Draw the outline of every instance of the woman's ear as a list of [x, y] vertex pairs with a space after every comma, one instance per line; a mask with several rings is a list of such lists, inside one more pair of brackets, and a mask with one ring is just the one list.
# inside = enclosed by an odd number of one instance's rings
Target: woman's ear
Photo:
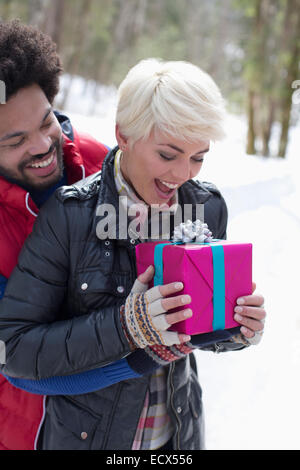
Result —
[[120, 125], [116, 124], [115, 133], [119, 148], [123, 151], [126, 151], [128, 146], [128, 138], [123, 135], [120, 131], [119, 126]]

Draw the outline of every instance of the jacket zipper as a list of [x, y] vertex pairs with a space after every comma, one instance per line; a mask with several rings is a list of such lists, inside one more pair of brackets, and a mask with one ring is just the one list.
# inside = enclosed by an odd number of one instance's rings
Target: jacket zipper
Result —
[[175, 367], [175, 363], [173, 361], [170, 366], [169, 383], [171, 392], [170, 397], [170, 403], [172, 411], [174, 414], [177, 422], [176, 429], [175, 438], [177, 447], [176, 450], [180, 450], [180, 431], [182, 426], [181, 421], [175, 408], [173, 398], [174, 398], [175, 390], [173, 380], [173, 376]]

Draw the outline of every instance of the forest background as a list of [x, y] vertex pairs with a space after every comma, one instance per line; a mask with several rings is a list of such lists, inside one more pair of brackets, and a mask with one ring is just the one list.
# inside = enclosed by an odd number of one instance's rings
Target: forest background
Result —
[[[56, 106], [64, 110], [73, 79], [78, 75], [86, 79], [86, 86], [94, 86], [96, 103], [99, 84], [118, 86], [131, 66], [142, 58], [155, 57], [170, 60], [188, 60], [198, 65], [212, 75], [227, 100], [228, 111], [247, 116], [248, 131], [245, 146], [248, 154], [285, 158], [287, 151], [290, 127], [296, 124], [299, 118], [300, 100], [300, 0], [0, 0], [0, 21], [19, 18], [28, 24], [35, 25], [51, 36], [56, 43], [68, 78], [65, 83]], [[277, 126], [275, 146], [270, 146], [274, 125]], [[92, 106], [90, 110], [92, 115], [96, 108]]]

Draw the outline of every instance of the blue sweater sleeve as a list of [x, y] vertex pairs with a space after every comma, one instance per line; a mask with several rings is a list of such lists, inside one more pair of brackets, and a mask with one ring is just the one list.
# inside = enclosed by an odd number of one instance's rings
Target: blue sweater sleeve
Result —
[[45, 395], [72, 395], [88, 393], [107, 387], [123, 380], [140, 377], [140, 374], [136, 373], [129, 365], [125, 358], [104, 367], [68, 376], [59, 376], [38, 380], [34, 380], [11, 377], [4, 375], [9, 382], [16, 387], [34, 394]]
[[8, 281], [5, 277], [0, 274], [0, 299], [4, 296], [4, 292], [5, 292], [6, 285]]
[[109, 386], [124, 380], [138, 378], [144, 375], [149, 375], [161, 365], [156, 362], [142, 349], [138, 349], [127, 357], [106, 366], [92, 370], [67, 376], [59, 376], [38, 380], [24, 379], [12, 377], [2, 374], [10, 383], [16, 387], [31, 393], [41, 395], [75, 395], [89, 393]]

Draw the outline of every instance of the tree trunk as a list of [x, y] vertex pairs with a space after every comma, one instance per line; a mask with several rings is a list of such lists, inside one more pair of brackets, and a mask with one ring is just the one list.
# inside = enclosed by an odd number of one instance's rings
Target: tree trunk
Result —
[[58, 51], [60, 50], [61, 44], [61, 38], [63, 27], [64, 16], [65, 10], [65, 0], [52, 0], [52, 1], [47, 10], [47, 16], [44, 21], [43, 27], [43, 31], [47, 34], [51, 36], [53, 41], [56, 43]]
[[88, 21], [89, 15], [93, 0], [81, 0], [81, 7], [76, 20], [77, 22], [77, 26], [71, 55], [70, 55], [65, 67], [66, 71], [71, 74], [78, 72], [82, 51], [84, 47], [84, 41], [85, 37], [88, 32]]
[[285, 158], [288, 143], [288, 139], [290, 120], [291, 105], [291, 101], [287, 101], [285, 104], [285, 109], [282, 109], [281, 116], [281, 131], [279, 144], [278, 157]]
[[70, 74], [68, 77], [68, 81], [60, 91], [61, 91], [61, 97], [59, 101], [57, 100], [56, 99], [55, 106], [59, 109], [64, 110], [66, 107], [67, 101], [69, 97], [71, 90], [74, 76]]
[[28, 18], [27, 22], [31, 25], [35, 26], [40, 29], [42, 29], [42, 26], [45, 22], [47, 18], [47, 11], [49, 7], [50, 3], [50, 0], [28, 0]]
[[208, 71], [215, 79], [222, 76], [222, 70], [224, 70], [224, 62], [225, 58], [224, 54], [213, 53], [217, 51], [221, 51], [224, 45], [228, 36], [228, 17], [227, 19], [228, 5], [222, 1], [218, 9], [218, 21], [216, 25], [216, 30], [214, 36], [214, 40], [212, 43], [213, 47], [211, 57], [211, 62], [209, 66]]
[[139, 0], [138, 3], [136, 11], [135, 16], [133, 31], [135, 37], [138, 38], [143, 32], [145, 28], [146, 21], [146, 17], [148, 5], [148, 0]]
[[28, 5], [28, 23], [37, 27], [50, 36], [57, 46], [58, 51], [61, 45], [61, 36], [63, 25], [65, 6], [65, 0], [29, 0]]
[[248, 107], [247, 111], [248, 119], [248, 130], [246, 152], [248, 154], [257, 154], [256, 143], [256, 122], [258, 122], [258, 116], [256, 114], [256, 105], [257, 93], [259, 99], [260, 85], [260, 80], [258, 77], [262, 61], [263, 48], [258, 39], [261, 38], [263, 26], [263, 12], [266, 0], [255, 0], [255, 12], [252, 36], [250, 40], [250, 52], [252, 56], [252, 60], [255, 64], [255, 74], [252, 74], [249, 85], [248, 98]]
[[270, 141], [272, 128], [274, 121], [275, 112], [276, 104], [274, 100], [270, 99], [269, 104], [268, 112], [268, 116], [264, 125], [262, 129], [262, 141], [263, 145], [262, 152], [264, 156], [269, 156], [270, 154], [270, 145], [269, 147]]
[[1, 6], [0, 13], [0, 20], [2, 20], [7, 21], [10, 17], [10, 0], [4, 0]]
[[248, 108], [247, 112], [248, 118], [248, 125], [247, 144], [246, 153], [249, 154], [256, 154], [255, 141], [255, 125], [254, 121], [255, 111], [254, 101], [255, 97], [253, 90], [249, 90], [248, 95]]
[[90, 11], [92, 3], [92, 0], [80, 0], [82, 1], [80, 10], [77, 15], [76, 22], [77, 20], [77, 26], [72, 51], [69, 57], [65, 62], [64, 67], [66, 72], [70, 74], [67, 86], [63, 89], [61, 101], [57, 102], [57, 107], [63, 110], [65, 107], [70, 93], [74, 75], [78, 73], [82, 51], [84, 47], [84, 38], [87, 33], [88, 29], [87, 24]]

